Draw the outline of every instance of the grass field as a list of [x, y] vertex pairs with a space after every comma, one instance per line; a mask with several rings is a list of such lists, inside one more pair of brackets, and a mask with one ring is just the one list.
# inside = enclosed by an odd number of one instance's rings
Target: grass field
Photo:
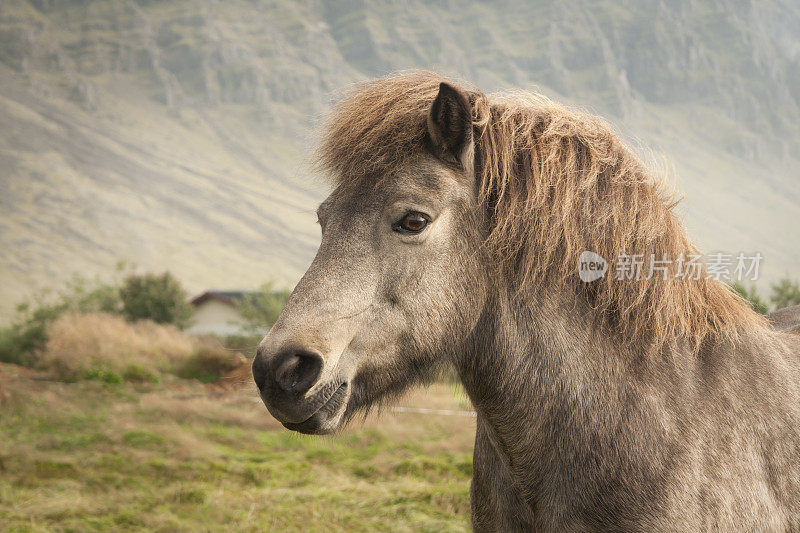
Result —
[[[443, 416], [383, 411], [333, 437], [307, 437], [284, 430], [255, 399], [255, 390], [248, 384], [225, 387], [181, 380], [144, 385], [93, 382], [59, 383], [12, 365], [0, 365], [0, 531], [33, 531], [149, 530], [160, 531], [328, 531], [333, 530], [462, 531], [468, 528], [469, 487], [474, 419], [461, 416]], [[438, 384], [413, 393], [396, 405], [468, 410], [468, 402], [453, 385]]]

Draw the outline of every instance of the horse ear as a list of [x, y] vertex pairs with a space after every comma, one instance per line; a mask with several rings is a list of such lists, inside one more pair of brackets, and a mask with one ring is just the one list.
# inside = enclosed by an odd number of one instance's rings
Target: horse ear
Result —
[[431, 150], [434, 155], [447, 162], [456, 163], [467, 169], [472, 168], [473, 144], [471, 107], [467, 94], [447, 83], [441, 82], [439, 92], [431, 107], [427, 120], [428, 136]]

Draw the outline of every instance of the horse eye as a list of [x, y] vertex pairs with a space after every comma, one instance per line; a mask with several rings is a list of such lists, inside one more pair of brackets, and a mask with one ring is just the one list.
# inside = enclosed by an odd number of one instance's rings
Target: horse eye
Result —
[[426, 227], [429, 221], [426, 216], [418, 212], [409, 212], [398, 222], [393, 226], [393, 230], [401, 233], [418, 234]]

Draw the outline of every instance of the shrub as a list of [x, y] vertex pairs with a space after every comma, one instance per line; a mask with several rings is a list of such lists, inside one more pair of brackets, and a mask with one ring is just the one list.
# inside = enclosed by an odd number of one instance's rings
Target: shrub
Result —
[[99, 368], [88, 369], [85, 375], [86, 380], [95, 380], [110, 384], [117, 384], [122, 383], [122, 377], [117, 373], [107, 369]]
[[31, 310], [29, 304], [21, 304], [18, 308], [18, 318], [9, 326], [0, 330], [0, 361], [27, 366], [33, 366], [37, 360], [37, 355], [47, 342], [47, 334], [48, 326], [67, 308], [60, 304], [44, 306]]
[[183, 379], [196, 379], [205, 383], [216, 381], [240, 367], [244, 362], [241, 355], [224, 348], [215, 341], [208, 338], [201, 340], [202, 344], [194, 355], [176, 365], [175, 374]]
[[122, 377], [125, 381], [139, 383], [158, 383], [160, 380], [157, 374], [138, 364], [131, 364], [126, 367], [122, 374]]
[[[771, 284], [771, 292], [769, 300], [772, 304], [775, 310], [796, 305], [800, 305], [800, 284], [787, 276], [777, 282]], [[755, 286], [745, 287], [741, 282], [735, 282], [730, 285], [740, 296], [749, 301], [754, 310], [760, 313], [765, 314], [769, 312], [769, 307], [766, 300], [761, 297], [757, 292]]]
[[251, 359], [253, 358], [258, 344], [263, 339], [263, 334], [255, 334], [253, 335], [230, 335], [219, 338], [221, 345], [227, 349], [239, 352]]
[[770, 299], [776, 309], [797, 305], [800, 305], [800, 284], [792, 280], [787, 276], [776, 283], [771, 284], [771, 294]]
[[54, 298], [44, 292], [35, 297], [33, 303], [25, 302], [17, 306], [17, 315], [10, 326], [0, 329], [0, 361], [34, 367], [38, 360], [38, 354], [47, 343], [49, 327], [58, 317], [67, 312], [119, 312], [121, 308], [118, 286], [105, 283], [96, 278], [92, 283], [76, 275], [67, 285], [65, 289]]
[[761, 314], [768, 314], [769, 309], [766, 303], [757, 292], [755, 286], [746, 287], [742, 282], [735, 282], [731, 283], [731, 288], [744, 299], [747, 300], [751, 307], [757, 312]]
[[131, 275], [126, 278], [120, 290], [120, 296], [122, 303], [122, 313], [130, 320], [137, 320], [148, 319], [161, 324], [172, 324], [183, 329], [188, 326], [192, 312], [191, 306], [187, 301], [187, 296], [180, 284], [168, 271], [159, 275], [153, 274]]
[[118, 283], [104, 283], [96, 278], [94, 282], [90, 282], [76, 275], [67, 286], [66, 291], [61, 293], [61, 298], [70, 310], [83, 313], [97, 312], [119, 314], [122, 308]]
[[291, 293], [290, 289], [275, 289], [273, 282], [267, 282], [261, 286], [255, 294], [242, 300], [239, 304], [239, 311], [241, 315], [247, 323], [247, 329], [254, 335], [259, 333], [263, 334], [265, 329], [274, 324], [284, 307]]

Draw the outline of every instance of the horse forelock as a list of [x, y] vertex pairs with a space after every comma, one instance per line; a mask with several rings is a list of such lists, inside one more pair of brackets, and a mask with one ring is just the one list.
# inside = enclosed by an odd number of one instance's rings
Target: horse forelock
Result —
[[[553, 284], [568, 286], [589, 300], [599, 320], [627, 342], [648, 349], [683, 339], [698, 345], [708, 337], [735, 337], [741, 328], [763, 326], [766, 322], [722, 282], [707, 278], [701, 265], [698, 279], [676, 278], [679, 258], [687, 259], [698, 252], [673, 210], [674, 195], [664, 178], [650, 170], [620, 139], [606, 122], [589, 114], [572, 110], [535, 93], [485, 94], [464, 83], [454, 83], [469, 93], [473, 108], [479, 201], [486, 207], [491, 226], [486, 244], [521, 293]], [[316, 159], [341, 188], [358, 188], [387, 176], [413, 158], [425, 153], [426, 119], [441, 82], [450, 80], [429, 71], [409, 71], [359, 84], [335, 106], [324, 127]], [[640, 255], [645, 259], [670, 260], [665, 280], [660, 273], [647, 279], [647, 270], [636, 280], [617, 280], [613, 270], [618, 257]], [[578, 278], [578, 258], [583, 251], [594, 251], [610, 264], [605, 277], [588, 284]]]

